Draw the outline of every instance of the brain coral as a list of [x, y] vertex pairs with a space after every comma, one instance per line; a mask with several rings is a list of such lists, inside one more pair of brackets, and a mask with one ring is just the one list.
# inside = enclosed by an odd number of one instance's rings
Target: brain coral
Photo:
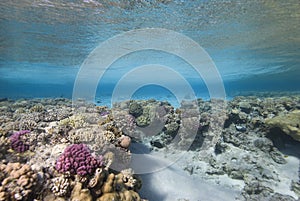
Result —
[[81, 176], [84, 176], [93, 173], [95, 169], [103, 165], [103, 158], [104, 157], [100, 156], [97, 158], [91, 155], [90, 151], [86, 145], [84, 144], [75, 144], [68, 146], [64, 151], [62, 155], [60, 156], [56, 162], [56, 166], [55, 167], [58, 172], [63, 173], [69, 172], [72, 174], [77, 174]]

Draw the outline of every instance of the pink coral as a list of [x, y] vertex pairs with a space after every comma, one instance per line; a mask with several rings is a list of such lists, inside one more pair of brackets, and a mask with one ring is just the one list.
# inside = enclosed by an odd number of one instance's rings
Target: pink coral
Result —
[[103, 166], [103, 158], [102, 156], [96, 157], [92, 156], [89, 149], [88, 148], [85, 144], [74, 144], [69, 146], [64, 150], [64, 151], [62, 155], [60, 156], [56, 162], [56, 166], [55, 167], [58, 172], [63, 173], [69, 172], [72, 174], [77, 174], [81, 176], [84, 176], [89, 174], [93, 174], [94, 170], [99, 167]]
[[28, 150], [29, 150], [29, 145], [25, 143], [21, 140], [21, 136], [25, 134], [30, 133], [30, 131], [28, 130], [22, 130], [20, 131], [15, 133], [9, 138], [11, 143], [11, 148], [15, 151], [20, 152], [18, 153], [24, 152]]

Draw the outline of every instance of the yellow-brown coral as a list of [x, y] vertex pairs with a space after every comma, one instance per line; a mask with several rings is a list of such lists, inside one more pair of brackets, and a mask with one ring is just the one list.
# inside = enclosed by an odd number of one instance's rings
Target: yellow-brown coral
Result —
[[29, 165], [25, 164], [15, 163], [10, 163], [6, 164], [1, 164], [0, 166], [0, 170], [2, 173], [1, 177], [0, 200], [3, 199], [2, 200], [7, 198], [13, 200], [28, 200], [34, 192], [34, 190], [37, 184], [37, 173], [34, 172]]
[[100, 195], [102, 193], [101, 188], [104, 182], [104, 180], [108, 173], [107, 170], [106, 170], [102, 168], [97, 168], [95, 172], [95, 174], [93, 178], [89, 181], [88, 187], [92, 189], [96, 195]]
[[89, 190], [90, 189], [84, 188], [83, 190], [82, 185], [82, 183], [77, 181], [72, 191], [71, 196], [71, 201], [92, 201], [92, 196]]
[[72, 116], [71, 116], [60, 121], [59, 124], [61, 126], [69, 126], [73, 128], [81, 128], [86, 126], [87, 124], [85, 120], [87, 119], [82, 115], [74, 115]]
[[133, 179], [133, 171], [130, 169], [128, 169], [123, 171], [116, 175], [112, 173], [108, 175], [101, 189], [102, 193], [100, 197], [96, 200], [99, 201], [140, 201], [142, 200], [137, 192], [136, 192], [132, 189], [136, 186], [135, 185], [139, 183], [134, 177]]

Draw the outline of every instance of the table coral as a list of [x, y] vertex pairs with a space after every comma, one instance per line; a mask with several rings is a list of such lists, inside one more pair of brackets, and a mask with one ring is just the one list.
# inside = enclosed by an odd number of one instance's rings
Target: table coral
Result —
[[15, 133], [9, 138], [11, 143], [11, 148], [15, 151], [20, 153], [29, 150], [29, 145], [25, 143], [24, 142], [21, 138], [21, 136], [25, 134], [30, 133], [30, 131], [28, 130], [22, 130], [20, 131]]
[[59, 158], [56, 163], [55, 167], [58, 172], [63, 173], [69, 172], [72, 174], [77, 174], [81, 176], [86, 176], [84, 175], [92, 174], [96, 168], [101, 167], [103, 164], [103, 160], [101, 155], [97, 158], [93, 156], [88, 148], [85, 144], [73, 144], [66, 148], [63, 153]]
[[29, 165], [25, 164], [15, 163], [9, 163], [7, 164], [1, 164], [0, 167], [0, 172], [2, 173], [1, 177], [0, 200], [31, 200], [32, 196], [35, 192], [34, 193], [36, 186], [37, 188], [38, 177], [37, 173], [34, 172]]

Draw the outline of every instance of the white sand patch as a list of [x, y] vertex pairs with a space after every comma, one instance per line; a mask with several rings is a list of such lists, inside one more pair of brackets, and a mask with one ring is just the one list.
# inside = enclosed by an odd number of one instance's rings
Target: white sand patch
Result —
[[287, 155], [288, 156], [286, 159], [287, 163], [282, 165], [278, 165], [276, 168], [279, 174], [280, 183], [278, 181], [278, 185], [273, 187], [275, 192], [292, 196], [293, 197], [294, 197], [297, 201], [298, 197], [294, 192], [290, 190], [291, 186], [291, 181], [298, 181], [299, 179], [298, 171], [299, 169], [300, 159], [299, 161], [300, 151], [298, 147], [298, 149], [294, 146], [290, 146], [292, 147], [287, 147], [284, 151], [284, 152], [297, 154], [295, 155], [297, 156]]
[[[190, 175], [179, 166], [177, 162], [163, 169], [146, 174], [142, 174], [143, 186], [140, 192], [141, 196], [152, 201], [174, 201], [184, 199], [191, 201], [198, 201], [202, 200], [209, 201], [230, 200], [234, 200], [239, 195], [238, 191], [228, 188], [223, 187], [220, 185], [215, 185], [210, 183], [199, 177]], [[158, 153], [154, 154], [149, 154], [142, 156], [147, 158], [151, 162], [147, 162], [148, 165], [155, 161], [155, 164], [172, 164], [162, 153], [161, 158]]]

